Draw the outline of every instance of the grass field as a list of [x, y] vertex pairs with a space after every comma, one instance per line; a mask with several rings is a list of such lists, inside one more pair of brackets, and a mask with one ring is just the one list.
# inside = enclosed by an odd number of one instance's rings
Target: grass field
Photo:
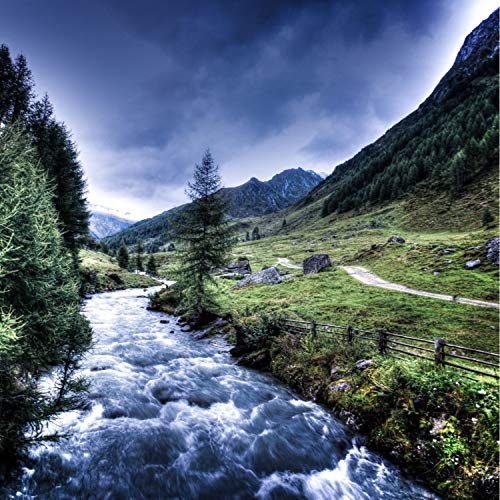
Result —
[[[218, 296], [221, 312], [234, 312], [266, 310], [281, 310], [290, 316], [336, 324], [352, 324], [359, 327], [380, 328], [427, 338], [442, 337], [451, 342], [498, 351], [498, 310], [447, 302], [363, 285], [335, 266], [349, 264], [362, 265], [387, 280], [421, 290], [438, 293], [494, 302], [498, 302], [498, 268], [487, 261], [484, 244], [497, 233], [494, 228], [471, 231], [441, 231], [427, 232], [400, 228], [393, 209], [389, 208], [367, 215], [361, 215], [311, 226], [308, 230], [287, 228], [286, 233], [269, 236], [257, 241], [239, 243], [233, 251], [233, 258], [247, 257], [254, 272], [276, 263], [278, 258], [285, 257], [298, 264], [313, 253], [328, 253], [335, 267], [315, 275], [303, 276], [301, 270], [287, 269], [296, 276], [295, 280], [276, 285], [253, 286], [238, 290], [232, 290], [233, 281], [220, 280]], [[161, 276], [168, 276], [175, 266], [176, 252], [156, 254]], [[484, 262], [478, 269], [467, 270], [464, 262], [479, 258]], [[395, 234], [403, 236], [406, 241], [403, 245], [387, 243], [388, 238]], [[450, 248], [455, 250], [451, 255], [443, 251]]]

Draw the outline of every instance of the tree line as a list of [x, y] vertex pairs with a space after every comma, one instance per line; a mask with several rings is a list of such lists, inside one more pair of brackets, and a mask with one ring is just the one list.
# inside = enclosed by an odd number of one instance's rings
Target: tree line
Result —
[[488, 170], [498, 166], [498, 76], [488, 76], [477, 82], [449, 95], [446, 101], [438, 104], [431, 104], [413, 113], [389, 131], [375, 143], [365, 148], [352, 159], [337, 167], [327, 182], [336, 187], [324, 203], [322, 215], [326, 216], [334, 212], [341, 213], [353, 210], [367, 209], [371, 206], [397, 199], [414, 189], [416, 185], [425, 182], [432, 189], [448, 191], [452, 198], [459, 197], [468, 184]]
[[[43, 435], [44, 423], [62, 411], [80, 406], [85, 382], [74, 375], [78, 364], [91, 342], [91, 332], [88, 322], [80, 313], [80, 279], [78, 271], [78, 251], [88, 237], [88, 214], [85, 197], [85, 184], [76, 146], [67, 128], [55, 118], [53, 108], [47, 96], [36, 101], [33, 79], [25, 58], [21, 55], [13, 60], [7, 47], [3, 44], [0, 48], [0, 481], [16, 463], [20, 453], [32, 442], [56, 437]], [[52, 371], [54, 383], [50, 390], [42, 390], [37, 381], [46, 371]]]

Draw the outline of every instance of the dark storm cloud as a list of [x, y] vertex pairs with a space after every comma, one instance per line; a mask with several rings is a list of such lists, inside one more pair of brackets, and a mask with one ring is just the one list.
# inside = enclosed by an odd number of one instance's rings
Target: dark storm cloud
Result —
[[466, 4], [465, 0], [387, 0], [380, 2], [369, 0], [296, 1], [274, 0], [163, 1], [157, 0], [18, 1], [7, 0], [0, 23], [6, 42], [27, 55], [39, 85], [53, 97], [59, 115], [69, 122], [81, 147], [92, 196], [109, 196], [113, 203], [142, 205], [144, 211], [160, 211], [182, 201], [182, 188], [205, 148], [210, 145], [228, 183], [243, 182], [252, 175], [267, 178], [282, 169], [306, 161], [305, 167], [331, 171], [337, 161], [353, 153], [418, 104], [422, 96], [421, 77], [433, 70], [429, 39], [450, 15]]
[[[325, 94], [319, 104], [324, 113], [360, 108], [360, 97], [369, 91], [371, 75], [364, 80], [355, 79], [345, 80], [332, 94], [327, 74], [335, 75], [339, 62], [352, 45], [370, 44], [389, 26], [400, 24], [415, 36], [426, 35], [434, 23], [438, 23], [443, 12], [442, 4], [433, 0], [414, 2], [388, 1], [384, 2], [362, 1], [313, 2], [283, 1], [232, 1], [175, 3], [110, 1], [105, 3], [116, 18], [137, 36], [159, 48], [166, 58], [158, 61], [157, 75], [144, 79], [144, 92], [133, 105], [135, 116], [124, 142], [142, 144], [148, 140], [157, 145], [167, 142], [171, 133], [185, 133], [193, 121], [215, 113], [237, 123], [254, 139], [283, 130], [292, 118], [290, 104], [296, 100], [320, 92]], [[151, 111], [148, 115], [149, 123], [139, 134], [136, 128], [145, 109]]]

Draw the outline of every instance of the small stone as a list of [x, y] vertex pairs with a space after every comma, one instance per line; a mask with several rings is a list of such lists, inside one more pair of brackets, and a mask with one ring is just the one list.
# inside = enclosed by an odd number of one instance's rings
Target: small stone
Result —
[[405, 242], [404, 238], [398, 235], [392, 235], [387, 241], [387, 243], [391, 243], [404, 244]]
[[168, 324], [169, 321], [164, 319], [161, 319], [160, 322], [162, 324]]
[[439, 276], [441, 273], [438, 271], [434, 271], [433, 274], [435, 276]]
[[310, 253], [313, 253], [314, 251], [314, 249], [312, 248], [308, 248], [306, 251]]
[[373, 364], [373, 360], [369, 359], [365, 360], [360, 360], [355, 363], [355, 367], [360, 370], [364, 370]]
[[445, 260], [444, 263], [445, 264], [447, 265], [452, 264], [453, 261], [451, 260]]
[[444, 254], [451, 254], [456, 252], [456, 248], [445, 248], [443, 251]]
[[330, 393], [342, 392], [346, 392], [352, 389], [352, 385], [348, 382], [338, 382], [340, 383], [332, 384], [329, 389]]
[[466, 268], [470, 270], [470, 269], [474, 269], [480, 266], [481, 265], [481, 261], [480, 259], [476, 259], [476, 260], [467, 261], [466, 264]]

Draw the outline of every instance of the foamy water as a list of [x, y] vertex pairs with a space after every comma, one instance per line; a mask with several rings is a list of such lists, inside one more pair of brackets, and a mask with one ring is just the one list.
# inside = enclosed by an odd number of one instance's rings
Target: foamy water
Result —
[[[364, 448], [344, 426], [320, 406], [303, 400], [272, 377], [233, 364], [228, 345], [221, 339], [195, 341], [175, 325], [175, 318], [145, 310], [147, 298], [137, 289], [94, 295], [85, 305], [85, 313], [93, 325], [96, 345], [81, 369], [91, 380], [90, 407], [87, 411], [65, 413], [53, 425], [72, 436], [56, 444], [34, 448], [20, 484], [11, 493], [19, 498], [62, 499], [76, 498], [95, 499], [299, 499], [419, 499], [436, 498], [418, 485], [402, 478], [397, 468]], [[159, 323], [161, 318], [169, 320], [168, 324]]]

